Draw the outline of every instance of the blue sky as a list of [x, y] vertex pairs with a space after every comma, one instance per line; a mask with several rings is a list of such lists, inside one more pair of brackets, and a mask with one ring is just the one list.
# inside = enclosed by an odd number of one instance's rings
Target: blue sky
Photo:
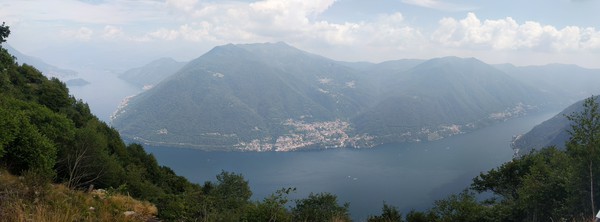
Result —
[[21, 51], [58, 64], [114, 65], [116, 69], [136, 66], [160, 57], [171, 57], [184, 61], [197, 57], [216, 46], [229, 43], [284, 42], [301, 49], [338, 60], [379, 62], [387, 60], [410, 58], [429, 58], [447, 56], [475, 57], [490, 63], [511, 63], [519, 65], [531, 65], [553, 63], [570, 63], [588, 67], [600, 68], [600, 0], [481, 0], [477, 1], [457, 0], [450, 1], [436, 0], [244, 0], [43, 0], [0, 0], [0, 19], [8, 24], [12, 31], [9, 44]]

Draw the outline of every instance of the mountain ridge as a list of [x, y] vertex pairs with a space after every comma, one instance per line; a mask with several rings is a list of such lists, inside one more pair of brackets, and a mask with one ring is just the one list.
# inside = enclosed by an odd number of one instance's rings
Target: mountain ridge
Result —
[[[153, 88], [133, 98], [112, 124], [126, 137], [151, 144], [164, 144], [200, 147], [211, 150], [247, 150], [262, 151], [273, 150], [286, 151], [314, 147], [368, 147], [384, 142], [400, 142], [434, 140], [482, 127], [496, 121], [524, 114], [529, 109], [534, 109], [537, 102], [544, 99], [537, 90], [518, 83], [505, 73], [474, 58], [447, 57], [428, 60], [400, 60], [368, 65], [362, 62], [359, 69], [348, 66], [343, 63], [300, 50], [282, 42], [218, 46], [188, 63], [176, 73], [168, 77]], [[384, 124], [409, 126], [399, 133], [394, 127], [389, 128]]]

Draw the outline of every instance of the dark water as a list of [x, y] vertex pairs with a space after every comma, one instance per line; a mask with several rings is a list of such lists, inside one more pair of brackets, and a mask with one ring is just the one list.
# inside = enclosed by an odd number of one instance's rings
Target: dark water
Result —
[[282, 187], [296, 187], [297, 191], [291, 198], [304, 198], [311, 192], [329, 192], [337, 195], [342, 202], [350, 202], [350, 211], [354, 220], [363, 221], [370, 215], [379, 214], [384, 201], [389, 204], [396, 206], [405, 213], [412, 209], [423, 210], [429, 208], [436, 199], [444, 198], [450, 194], [459, 192], [470, 184], [471, 180], [481, 172], [494, 168], [511, 159], [512, 153], [509, 144], [513, 135], [526, 132], [536, 125], [558, 113], [555, 111], [539, 113], [506, 121], [474, 132], [429, 143], [385, 145], [370, 149], [344, 149], [302, 152], [274, 153], [206, 152], [198, 150], [156, 147], [145, 148], [157, 157], [159, 163], [165, 165], [194, 182], [201, 183], [208, 180], [215, 180], [215, 176], [224, 170], [243, 174], [249, 182], [254, 194], [253, 198], [259, 200]]

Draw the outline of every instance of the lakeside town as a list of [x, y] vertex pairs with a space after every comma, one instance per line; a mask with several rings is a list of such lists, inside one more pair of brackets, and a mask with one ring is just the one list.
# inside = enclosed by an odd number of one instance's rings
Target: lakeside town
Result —
[[235, 145], [238, 150], [245, 151], [256, 151], [260, 152], [269, 151], [276, 151], [281, 152], [294, 151], [302, 149], [308, 149], [317, 147], [322, 148], [369, 148], [374, 146], [374, 137], [364, 134], [351, 136], [350, 132], [351, 130], [350, 123], [337, 119], [333, 121], [315, 122], [305, 122], [301, 120], [296, 120], [288, 119], [282, 124], [291, 128], [290, 133], [276, 138], [275, 140], [269, 137], [261, 139], [255, 139], [249, 142], [241, 142]]

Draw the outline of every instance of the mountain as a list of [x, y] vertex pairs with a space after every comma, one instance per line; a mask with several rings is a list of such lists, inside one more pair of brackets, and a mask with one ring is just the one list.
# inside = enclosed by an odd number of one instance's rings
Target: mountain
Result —
[[[209, 149], [213, 148], [220, 149], [283, 150], [294, 147], [287, 145], [300, 143], [304, 146], [345, 146], [350, 140], [354, 142], [360, 138], [348, 138], [348, 116], [356, 116], [372, 101], [368, 92], [372, 87], [364, 86], [359, 73], [332, 60], [298, 50], [284, 43], [265, 44], [231, 45], [219, 46], [189, 63], [175, 74], [166, 79], [153, 88], [132, 99], [113, 121], [113, 125], [126, 137], [149, 143], [177, 145], [178, 144]], [[309, 136], [318, 137], [320, 141], [304, 138]], [[305, 143], [300, 140], [310, 140]]]
[[112, 124], [125, 138], [150, 144], [192, 147], [210, 150], [222, 150], [285, 151], [316, 147], [368, 147], [385, 142], [433, 140], [479, 128], [488, 124], [523, 114], [544, 99], [543, 94], [513, 79], [501, 71], [478, 60], [450, 57], [428, 60], [396, 60], [377, 64], [361, 63], [344, 63], [299, 50], [284, 43], [226, 45], [217, 47], [189, 63], [151, 89], [132, 98], [118, 112]]
[[556, 64], [552, 64], [540, 66], [527, 66], [519, 67], [509, 64], [495, 65], [495, 67], [505, 72], [512, 77], [528, 85], [536, 88], [553, 98], [552, 102], [563, 107], [585, 98], [592, 94], [596, 95], [600, 93], [600, 69], [588, 69], [574, 65]]
[[167, 77], [175, 73], [180, 69], [187, 63], [183, 62], [178, 62], [171, 58], [160, 58], [149, 63], [141, 67], [131, 69], [119, 75], [119, 77], [133, 84], [141, 87], [148, 86], [153, 86], [155, 85]]
[[27, 64], [35, 67], [41, 71], [45, 76], [49, 77], [55, 77], [59, 79], [64, 81], [75, 77], [79, 74], [76, 71], [65, 69], [60, 68], [46, 63], [41, 59], [26, 55], [22, 53], [7, 44], [2, 46], [2, 48], [6, 49], [10, 54], [16, 57], [17, 62], [23, 64]]
[[376, 135], [384, 141], [395, 142], [399, 141], [424, 140], [434, 140], [482, 127], [494, 121], [524, 114], [532, 105], [544, 100], [543, 94], [513, 79], [501, 71], [474, 58], [445, 57], [425, 61], [406, 71], [390, 72], [388, 77], [384, 79], [383, 92], [378, 103], [373, 107], [354, 119], [357, 128], [362, 132]]
[[[565, 149], [565, 143], [569, 140], [570, 136], [568, 132], [571, 128], [571, 122], [564, 116], [575, 113], [579, 113], [583, 111], [583, 99], [571, 105], [550, 119], [536, 126], [531, 130], [523, 135], [517, 136], [512, 143], [513, 149], [517, 150], [519, 154], [525, 154], [534, 149], [539, 150], [542, 148], [550, 146], [555, 146], [560, 149]], [[599, 103], [600, 99], [597, 97], [595, 102]]]

